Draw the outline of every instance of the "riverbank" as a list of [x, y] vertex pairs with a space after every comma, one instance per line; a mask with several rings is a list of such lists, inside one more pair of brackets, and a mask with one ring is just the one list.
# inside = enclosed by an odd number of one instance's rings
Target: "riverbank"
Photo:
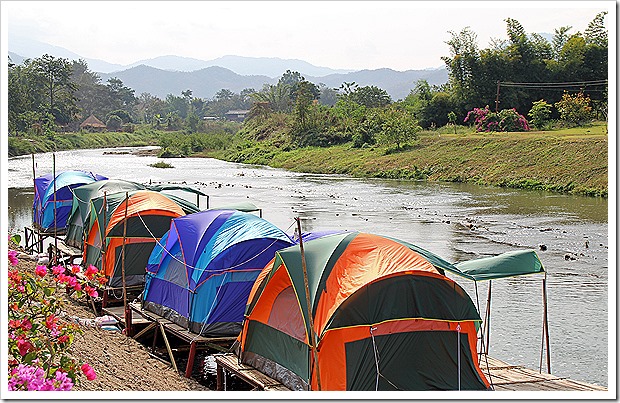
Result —
[[350, 144], [327, 147], [310, 147], [291, 150], [277, 148], [260, 142], [244, 148], [231, 148], [200, 153], [197, 156], [206, 156], [236, 162], [266, 165], [300, 172], [330, 174], [344, 174], [356, 177], [366, 177], [472, 183], [483, 185], [535, 190], [543, 190], [600, 197], [608, 197], [608, 138], [601, 125], [590, 128], [559, 132], [502, 133], [456, 135], [427, 132], [422, 134], [415, 145], [403, 151], [387, 153], [385, 147], [352, 148]]
[[416, 143], [402, 150], [395, 150], [384, 147], [353, 148], [351, 143], [328, 147], [313, 147], [295, 148], [285, 139], [256, 141], [243, 138], [240, 134], [210, 133], [186, 134], [182, 132], [169, 132], [164, 134], [146, 127], [131, 133], [110, 133], [58, 134], [49, 138], [41, 137], [36, 140], [10, 137], [8, 143], [9, 156], [60, 150], [128, 146], [163, 145], [166, 157], [183, 156], [210, 157], [232, 162], [263, 165], [305, 173], [338, 174], [362, 177], [472, 183], [481, 185], [533, 190], [541, 190], [606, 198], [608, 194], [608, 139], [606, 122], [598, 122], [592, 126], [543, 132], [489, 133], [482, 134], [470, 133], [451, 134], [441, 130], [422, 132]]
[[53, 135], [45, 136], [38, 136], [30, 138], [22, 137], [8, 137], [8, 156], [12, 157], [21, 155], [78, 149], [106, 148], [110, 147], [129, 146], [137, 146], [158, 145], [160, 134], [154, 130], [144, 129], [132, 133], [122, 132], [82, 133], [57, 133]]

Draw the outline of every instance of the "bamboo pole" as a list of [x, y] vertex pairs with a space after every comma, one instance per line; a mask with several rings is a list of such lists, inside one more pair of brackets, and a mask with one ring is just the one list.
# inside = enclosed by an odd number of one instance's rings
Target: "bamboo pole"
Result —
[[489, 351], [490, 328], [490, 318], [491, 294], [492, 282], [493, 281], [489, 280], [488, 294], [486, 312], [485, 316], [486, 338], [485, 354], [488, 355]]
[[126, 192], [125, 207], [124, 217], [123, 232], [123, 238], [121, 258], [122, 259], [121, 264], [122, 286], [123, 290], [123, 301], [126, 330], [127, 335], [131, 337], [131, 312], [128, 306], [127, 301], [127, 290], [126, 286], [125, 265], [125, 251], [126, 239], [127, 221], [128, 199], [128, 192]]
[[57, 235], [57, 208], [56, 204], [57, 200], [56, 190], [57, 191], [56, 185], [56, 181], [55, 158], [55, 153], [52, 154], [53, 160], [53, 178], [54, 196], [53, 200], [54, 204], [54, 245], [55, 249], [54, 258], [54, 264], [58, 264], [58, 258]]
[[[314, 329], [311, 304], [310, 299], [308, 279], [306, 263], [302, 237], [300, 218], [296, 217], [299, 242], [304, 282], [304, 286], [307, 305], [308, 313], [308, 318], [310, 330], [310, 334], [308, 336], [315, 366], [318, 389], [320, 392], [321, 388], [321, 383], [318, 360], [318, 355], [316, 349], [316, 335]], [[310, 386], [312, 377], [310, 377]]]
[[543, 295], [544, 319], [544, 330], [546, 346], [547, 357], [547, 369], [549, 374], [551, 374], [550, 349], [549, 351], [550, 343], [549, 339], [548, 316], [547, 294], [546, 285], [546, 278], [547, 276], [545, 271], [545, 276], [543, 280], [543, 285], [542, 289]]

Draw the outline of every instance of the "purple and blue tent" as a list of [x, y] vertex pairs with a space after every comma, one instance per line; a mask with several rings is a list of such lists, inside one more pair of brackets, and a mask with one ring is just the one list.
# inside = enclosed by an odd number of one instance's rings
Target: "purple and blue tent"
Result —
[[71, 211], [73, 200], [73, 196], [72, 189], [79, 186], [108, 178], [94, 173], [76, 170], [71, 170], [58, 173], [54, 179], [54, 174], [47, 174], [34, 179], [33, 223], [39, 229], [45, 232], [50, 232], [55, 230], [59, 233], [64, 233], [68, 216]]
[[198, 334], [214, 337], [235, 336], [240, 332], [245, 308], [250, 291], [259, 273], [274, 257], [276, 251], [294, 244], [286, 233], [267, 221], [253, 214], [230, 210], [208, 210], [173, 219], [169, 230], [155, 247], [149, 258], [143, 300], [145, 309], [158, 314]]

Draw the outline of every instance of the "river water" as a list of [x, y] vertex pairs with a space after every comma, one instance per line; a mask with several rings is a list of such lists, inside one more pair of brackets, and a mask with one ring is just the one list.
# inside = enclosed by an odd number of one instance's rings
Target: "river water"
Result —
[[[609, 303], [608, 276], [608, 203], [604, 199], [469, 185], [351, 178], [343, 176], [307, 174], [203, 158], [163, 159], [175, 167], [169, 170], [147, 166], [162, 160], [155, 157], [126, 154], [104, 154], [105, 149], [56, 152], [56, 172], [72, 169], [86, 170], [114, 178], [146, 183], [186, 183], [209, 195], [210, 208], [241, 201], [251, 201], [263, 210], [263, 217], [292, 235], [295, 217], [302, 217], [303, 232], [332, 229], [368, 232], [394, 237], [416, 244], [452, 262], [494, 255], [527, 247], [536, 250], [547, 272], [551, 368], [554, 375], [608, 386], [609, 342], [615, 344], [615, 330], [608, 325]], [[542, 274], [492, 281], [490, 355], [510, 363], [538, 370], [541, 360], [542, 332]], [[30, 155], [8, 159], [8, 228], [15, 233], [32, 222], [32, 159]], [[479, 282], [477, 292], [471, 281], [450, 276], [466, 289], [474, 302], [479, 301], [481, 316], [485, 313], [488, 282]], [[52, 154], [35, 155], [36, 176], [52, 172]], [[200, 201], [201, 208], [207, 207], [204, 196]], [[114, 152], [135, 150], [116, 148]], [[192, 194], [187, 200], [197, 201]]]

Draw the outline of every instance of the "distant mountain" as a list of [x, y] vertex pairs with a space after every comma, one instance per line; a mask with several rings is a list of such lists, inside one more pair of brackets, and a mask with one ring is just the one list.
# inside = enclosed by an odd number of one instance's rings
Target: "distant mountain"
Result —
[[100, 75], [104, 83], [110, 78], [116, 77], [122, 80], [123, 84], [135, 90], [136, 97], [144, 91], [163, 99], [169, 94], [180, 95], [182, 91], [190, 89], [194, 97], [205, 98], [212, 98], [220, 89], [228, 89], [233, 92], [238, 93], [246, 88], [261, 89], [264, 83], [274, 84], [278, 80], [265, 76], [243, 76], [221, 67], [214, 66], [191, 72], [169, 71], [158, 69], [149, 66], [141, 65], [126, 70]]
[[[259, 91], [265, 84], [276, 84], [279, 78], [272, 78], [265, 75], [240, 75], [228, 69], [215, 66], [191, 72], [168, 71], [142, 65], [125, 70], [106, 74], [100, 74], [103, 82], [114, 77], [121, 79], [125, 85], [135, 90], [136, 95], [146, 92], [163, 99], [169, 94], [180, 95], [183, 90], [191, 89], [194, 97], [211, 98], [220, 90], [224, 88], [236, 93], [249, 87]], [[447, 72], [445, 68], [431, 70], [412, 70], [400, 72], [389, 69], [365, 70], [344, 74], [332, 74], [322, 77], [305, 76], [307, 80], [316, 84], [322, 83], [332, 88], [336, 88], [345, 82], [354, 82], [360, 86], [374, 85], [387, 91], [394, 100], [404, 99], [414, 87], [417, 80], [424, 79], [432, 85], [440, 85], [447, 81]]]
[[323, 83], [332, 88], [338, 88], [343, 82], [354, 82], [360, 86], [374, 85], [387, 91], [394, 100], [404, 99], [414, 87], [417, 80], [424, 79], [432, 85], [439, 85], [448, 81], [448, 74], [444, 67], [433, 69], [398, 71], [386, 68], [373, 70], [354, 71], [315, 66], [302, 60], [292, 59], [246, 57], [229, 55], [208, 61], [171, 55], [140, 61], [128, 66], [110, 63], [102, 60], [85, 58], [64, 48], [29, 39], [11, 36], [9, 40], [9, 55], [14, 63], [21, 63], [24, 58], [37, 58], [46, 53], [71, 60], [84, 59], [91, 70], [100, 74], [103, 83], [112, 77], [118, 77], [127, 86], [135, 90], [136, 95], [146, 92], [162, 98], [169, 94], [179, 95], [183, 91], [190, 89], [196, 97], [211, 98], [222, 88], [238, 93], [245, 88], [261, 89], [265, 83], [275, 84], [286, 70], [297, 71], [309, 81], [318, 84]]
[[317, 76], [325, 76], [331, 74], [352, 72], [353, 70], [333, 69], [326, 67], [315, 66], [302, 60], [292, 59], [247, 57], [230, 55], [207, 61], [198, 59], [169, 55], [139, 61], [128, 66], [126, 68], [135, 67], [141, 65], [153, 67], [164, 70], [189, 72], [215, 66], [226, 68], [240, 75], [264, 75], [273, 78], [279, 77], [288, 70], [300, 72], [302, 75]]
[[360, 86], [376, 86], [388, 92], [394, 101], [405, 98], [415, 86], [416, 81], [424, 79], [431, 85], [441, 85], [448, 81], [447, 69], [443, 68], [419, 70], [409, 70], [401, 72], [386, 68], [373, 70], [363, 70], [346, 74], [334, 74], [323, 77], [306, 77], [306, 79], [316, 84], [323, 83], [329, 87], [335, 88], [340, 86], [343, 82], [354, 82]]
[[[91, 59], [83, 57], [71, 51], [61, 47], [38, 41], [27, 38], [10, 36], [8, 42], [10, 53], [22, 59], [30, 58], [31, 59], [38, 58], [45, 54], [49, 54], [58, 58], [65, 58], [71, 60], [76, 60], [83, 59], [88, 65], [90, 70], [100, 72], [110, 72], [123, 69], [123, 65], [109, 63], [105, 61], [97, 59]], [[13, 62], [19, 63], [12, 58]]]

